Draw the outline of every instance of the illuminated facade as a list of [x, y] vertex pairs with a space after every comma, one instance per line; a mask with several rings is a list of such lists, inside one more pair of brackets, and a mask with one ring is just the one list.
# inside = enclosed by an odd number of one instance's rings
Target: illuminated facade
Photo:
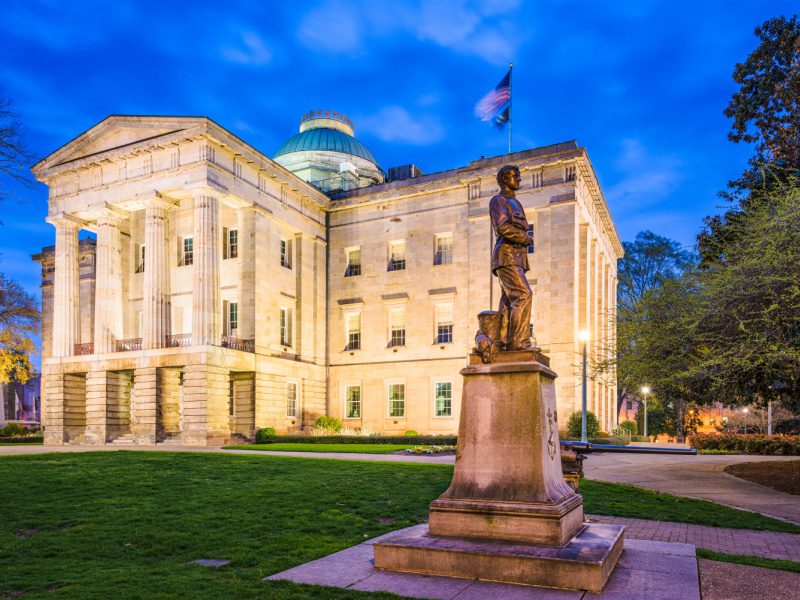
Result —
[[[477, 313], [497, 303], [500, 289], [489, 274], [491, 236], [487, 202], [496, 191], [495, 172], [503, 163], [519, 164], [523, 178], [519, 197], [533, 226], [529, 277], [534, 291], [534, 336], [558, 373], [559, 419], [579, 407], [578, 330], [591, 331], [590, 352], [598, 356], [613, 346], [616, 296], [616, 261], [622, 254], [621, 245], [586, 152], [572, 142], [472, 162], [467, 166], [426, 176], [411, 166], [389, 170], [388, 179], [371, 153], [353, 137], [352, 123], [342, 115], [320, 111], [303, 116], [301, 132], [286, 142], [272, 160], [207, 118], [111, 116], [35, 165], [34, 174], [50, 188], [48, 221], [55, 225], [56, 243], [34, 258], [42, 265], [43, 327], [43, 416], [47, 443], [179, 443], [205, 446], [251, 436], [255, 428], [271, 426], [280, 431], [307, 429], [323, 413], [339, 418], [349, 427], [389, 433], [451, 433], [457, 431], [462, 367], [474, 337]], [[611, 376], [588, 386], [589, 404], [607, 430], [616, 423], [616, 384]], [[79, 240], [80, 229], [95, 233], [96, 240]]]

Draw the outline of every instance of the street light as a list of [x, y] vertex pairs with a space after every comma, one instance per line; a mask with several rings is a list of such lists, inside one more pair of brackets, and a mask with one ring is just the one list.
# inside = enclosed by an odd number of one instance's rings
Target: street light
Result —
[[644, 386], [641, 390], [643, 394], [644, 398], [644, 435], [649, 441], [648, 434], [648, 423], [647, 400], [647, 394], [651, 391], [648, 386]]
[[586, 329], [579, 332], [579, 339], [582, 343], [582, 410], [581, 433], [581, 442], [588, 445], [587, 424], [587, 342], [589, 338], [589, 333]]
[[749, 412], [749, 410], [746, 406], [744, 409], [743, 407], [744, 419], [744, 429], [745, 429], [744, 433], [747, 434], [747, 415]]

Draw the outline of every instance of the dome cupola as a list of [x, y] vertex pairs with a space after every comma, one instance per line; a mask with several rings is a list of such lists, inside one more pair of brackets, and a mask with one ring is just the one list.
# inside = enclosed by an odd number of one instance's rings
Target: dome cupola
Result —
[[371, 151], [354, 137], [354, 130], [352, 121], [344, 115], [336, 112], [316, 110], [302, 116], [299, 132], [284, 142], [274, 155], [274, 161], [304, 180], [327, 193], [348, 190], [383, 182], [385, 178], [384, 174]]

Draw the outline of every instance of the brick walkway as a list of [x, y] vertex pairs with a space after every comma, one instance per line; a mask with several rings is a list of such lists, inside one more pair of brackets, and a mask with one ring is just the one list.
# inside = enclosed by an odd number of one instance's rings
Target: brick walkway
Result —
[[587, 515], [588, 519], [595, 522], [624, 525], [626, 538], [692, 544], [697, 547], [730, 554], [750, 555], [755, 556], [796, 561], [800, 562], [800, 534], [714, 527], [698, 525], [609, 516]]

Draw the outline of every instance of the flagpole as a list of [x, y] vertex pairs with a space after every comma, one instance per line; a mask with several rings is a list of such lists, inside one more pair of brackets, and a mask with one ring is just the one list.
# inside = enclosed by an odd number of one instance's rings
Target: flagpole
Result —
[[512, 75], [513, 63], [509, 63], [509, 116], [508, 139], [508, 154], [512, 153], [511, 152], [512, 142]]

